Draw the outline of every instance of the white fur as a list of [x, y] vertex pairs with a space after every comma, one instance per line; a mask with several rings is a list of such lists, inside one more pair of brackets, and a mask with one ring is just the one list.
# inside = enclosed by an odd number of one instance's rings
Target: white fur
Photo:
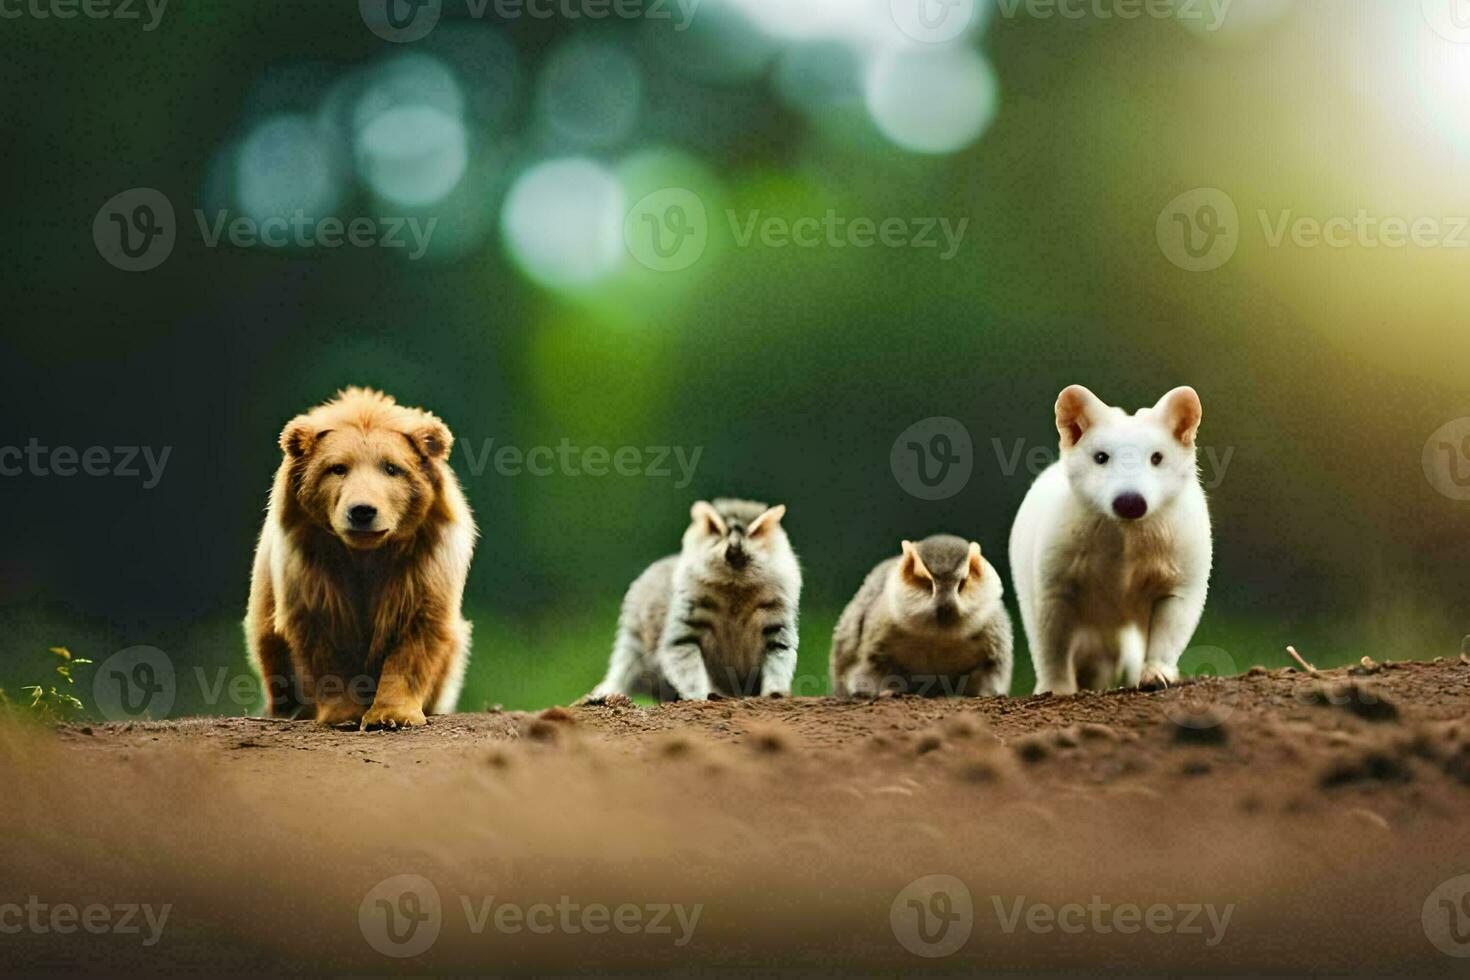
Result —
[[[1198, 478], [1194, 428], [1198, 421], [1198, 400], [1191, 389], [1175, 389], [1155, 406], [1132, 415], [1103, 404], [1083, 388], [1070, 388], [1058, 404], [1058, 424], [1062, 434], [1062, 458], [1038, 477], [1020, 508], [1011, 534], [1010, 553], [1015, 588], [1037, 675], [1037, 693], [1071, 694], [1082, 688], [1125, 686], [1159, 687], [1178, 680], [1178, 661], [1191, 640], [1205, 605], [1212, 560], [1211, 526], [1206, 498]], [[1147, 503], [1147, 515], [1133, 522], [1116, 516], [1112, 503], [1124, 494], [1138, 494]], [[1177, 431], [1192, 402], [1194, 424], [1184, 434]], [[1097, 453], [1107, 453], [1107, 464], [1096, 462]]]

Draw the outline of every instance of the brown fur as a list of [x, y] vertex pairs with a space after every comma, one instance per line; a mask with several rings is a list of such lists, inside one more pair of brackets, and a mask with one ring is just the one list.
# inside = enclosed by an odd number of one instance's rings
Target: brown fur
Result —
[[[429, 412], [400, 406], [389, 396], [370, 390], [351, 388], [287, 424], [280, 441], [283, 452], [255, 559], [246, 628], [248, 648], [262, 678], [271, 716], [312, 717], [324, 724], [390, 728], [424, 723], [424, 714], [453, 710], [468, 654], [469, 628], [459, 609], [477, 529], [448, 461], [453, 435]], [[363, 505], [377, 510], [370, 528], [355, 531], [348, 512]]]

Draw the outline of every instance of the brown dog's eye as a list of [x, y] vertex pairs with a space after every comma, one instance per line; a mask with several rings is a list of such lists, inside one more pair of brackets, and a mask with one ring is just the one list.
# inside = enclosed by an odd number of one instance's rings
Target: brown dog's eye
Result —
[[329, 474], [336, 476], [346, 476], [349, 470], [348, 466], [341, 464], [337, 464], [328, 469]]
[[404, 470], [392, 463], [383, 463], [383, 472], [390, 477], [397, 477], [403, 475]]
[[1160, 452], [1156, 452], [1152, 455], [1151, 460], [1152, 464], [1156, 467], [1161, 465], [1164, 460], [1164, 455]]

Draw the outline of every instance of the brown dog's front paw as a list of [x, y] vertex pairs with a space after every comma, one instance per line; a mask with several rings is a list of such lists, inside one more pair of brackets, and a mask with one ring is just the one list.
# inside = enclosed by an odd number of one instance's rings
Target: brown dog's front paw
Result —
[[426, 718], [420, 706], [412, 703], [385, 703], [378, 702], [362, 717], [361, 726], [362, 730], [377, 729], [385, 729], [389, 730], [426, 725]]
[[357, 726], [364, 715], [364, 706], [348, 698], [327, 701], [319, 701], [316, 705], [316, 720], [318, 724], [330, 727]]

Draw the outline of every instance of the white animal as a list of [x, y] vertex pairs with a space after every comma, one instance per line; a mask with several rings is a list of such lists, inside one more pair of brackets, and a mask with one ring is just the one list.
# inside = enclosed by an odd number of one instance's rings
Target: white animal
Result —
[[1198, 624], [1205, 605], [1212, 560], [1211, 528], [1206, 497], [1198, 479], [1196, 437], [1203, 413], [1197, 393], [1190, 387], [1175, 388], [1154, 406], [1132, 414], [1107, 405], [1084, 386], [1071, 386], [1062, 392], [1055, 407], [1062, 457], [1037, 478], [1020, 508], [1011, 534], [1010, 554], [1015, 587], [1037, 677], [1036, 691], [1066, 694], [1121, 685], [1156, 690], [1179, 680], [1178, 663]]

